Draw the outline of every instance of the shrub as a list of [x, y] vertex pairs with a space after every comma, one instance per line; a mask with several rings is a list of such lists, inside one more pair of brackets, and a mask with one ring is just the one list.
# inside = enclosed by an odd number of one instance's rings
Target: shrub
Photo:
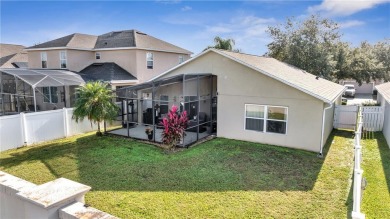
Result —
[[185, 136], [185, 132], [184, 131], [187, 126], [188, 120], [186, 111], [184, 111], [180, 114], [178, 111], [178, 107], [174, 105], [173, 105], [171, 109], [170, 109], [166, 118], [163, 118], [161, 125], [163, 125], [164, 129], [162, 133], [162, 139], [163, 143], [167, 145], [169, 149], [170, 149], [174, 148], [177, 143]]

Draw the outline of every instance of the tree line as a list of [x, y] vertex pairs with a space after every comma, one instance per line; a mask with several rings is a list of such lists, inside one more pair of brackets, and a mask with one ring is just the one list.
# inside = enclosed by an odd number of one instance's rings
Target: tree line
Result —
[[390, 39], [386, 39], [371, 45], [368, 41], [361, 42], [359, 46], [353, 47], [349, 42], [343, 42], [341, 38], [340, 27], [337, 23], [331, 20], [322, 18], [316, 15], [312, 15], [307, 19], [303, 21], [299, 21], [293, 18], [288, 18], [285, 24], [269, 27], [268, 32], [273, 40], [268, 46], [268, 50], [267, 55], [305, 70], [306, 71], [329, 80], [338, 81], [344, 79], [355, 79], [358, 83], [367, 82], [371, 80], [379, 79], [390, 80]]
[[[379, 42], [372, 44], [366, 41], [361, 42], [359, 46], [352, 46], [351, 43], [342, 41], [339, 24], [329, 19], [321, 17], [317, 15], [313, 15], [302, 21], [292, 18], [288, 18], [284, 24], [268, 27], [268, 33], [273, 41], [267, 45], [268, 51], [265, 55], [287, 63], [302, 69], [308, 72], [326, 79], [338, 82], [343, 79], [355, 79], [359, 84], [373, 80], [379, 80], [390, 81], [390, 39], [385, 39]], [[234, 39], [223, 39], [219, 37], [215, 37], [214, 41], [215, 45], [206, 48], [214, 48], [232, 51], [240, 51], [234, 48]]]

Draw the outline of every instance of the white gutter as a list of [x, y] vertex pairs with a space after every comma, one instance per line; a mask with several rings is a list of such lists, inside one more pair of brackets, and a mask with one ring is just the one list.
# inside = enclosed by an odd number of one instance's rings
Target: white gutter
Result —
[[328, 105], [330, 106], [324, 108], [323, 111], [322, 126], [321, 139], [319, 155], [321, 157], [323, 156], [323, 152], [324, 138], [325, 125], [326, 113], [327, 110], [332, 108], [333, 107], [333, 103], [326, 103], [331, 105]]

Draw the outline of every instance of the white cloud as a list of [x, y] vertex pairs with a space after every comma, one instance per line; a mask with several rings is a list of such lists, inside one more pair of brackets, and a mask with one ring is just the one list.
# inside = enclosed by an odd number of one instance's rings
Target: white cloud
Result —
[[365, 24], [365, 22], [357, 20], [349, 20], [347, 21], [341, 22], [339, 23], [339, 27], [344, 29], [347, 28], [359, 26], [361, 26]]
[[181, 8], [181, 11], [188, 11], [192, 10], [192, 7], [188, 6], [183, 6], [185, 7]]
[[265, 47], [270, 41], [269, 35], [266, 31], [269, 25], [273, 25], [277, 21], [273, 18], [262, 18], [250, 15], [246, 16], [238, 16], [231, 18], [228, 22], [211, 25], [206, 26], [201, 32], [197, 34], [197, 37], [202, 39], [206, 38], [210, 40], [210, 45], [214, 36], [219, 36], [223, 38], [231, 38], [235, 40], [236, 44], [235, 46], [240, 49], [244, 52], [256, 53], [257, 54], [262, 54], [266, 51]]
[[364, 10], [372, 8], [379, 4], [388, 3], [390, 2], [390, 0], [323, 0], [323, 2], [319, 5], [313, 6], [308, 8], [309, 13], [324, 13], [329, 16], [347, 16], [358, 12]]

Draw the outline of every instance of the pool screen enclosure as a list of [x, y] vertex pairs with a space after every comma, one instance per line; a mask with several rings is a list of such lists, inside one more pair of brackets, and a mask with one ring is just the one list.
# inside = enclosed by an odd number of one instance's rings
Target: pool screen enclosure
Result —
[[50, 109], [69, 106], [69, 103], [66, 103], [66, 95], [75, 91], [75, 87], [79, 86], [85, 83], [83, 79], [78, 74], [64, 70], [43, 70], [39, 69], [35, 70], [31, 69], [0, 69], [0, 115], [6, 115], [24, 112], [45, 110]]
[[178, 106], [180, 112], [187, 111], [188, 118], [189, 122], [185, 131], [185, 136], [179, 144], [181, 146], [187, 146], [216, 132], [217, 108], [216, 76], [209, 74], [185, 74], [161, 79], [133, 86], [122, 88], [117, 90], [117, 99], [121, 107], [121, 112], [118, 119], [122, 121], [122, 128], [111, 131], [111, 133], [139, 139], [143, 139], [147, 140], [149, 138], [145, 132], [146, 128], [153, 129], [152, 141], [158, 142], [162, 141], [161, 135], [163, 128], [161, 122], [173, 105]]

